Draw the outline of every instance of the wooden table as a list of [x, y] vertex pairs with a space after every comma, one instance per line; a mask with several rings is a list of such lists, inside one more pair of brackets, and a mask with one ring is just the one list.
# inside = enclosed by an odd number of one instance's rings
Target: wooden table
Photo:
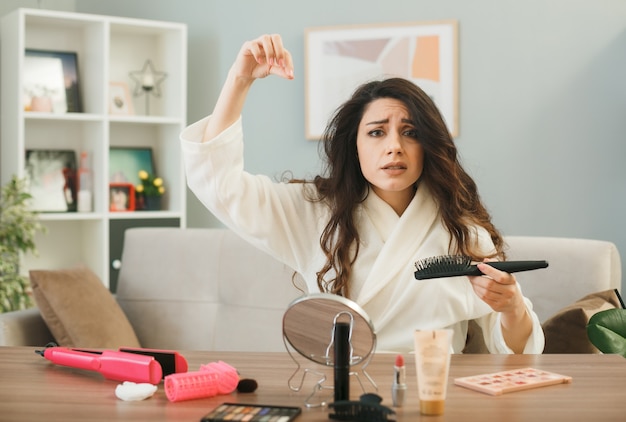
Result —
[[[616, 355], [452, 355], [445, 414], [441, 416], [420, 416], [418, 408], [415, 368], [412, 356], [406, 356], [408, 389], [406, 404], [401, 408], [395, 408], [397, 421], [508, 421], [626, 421], [626, 359]], [[127, 402], [116, 399], [114, 391], [119, 382], [104, 379], [97, 373], [53, 365], [33, 352], [36, 348], [0, 347], [0, 421], [150, 421], [198, 421], [213, 408], [224, 402], [294, 405], [303, 407], [299, 421], [328, 421], [329, 408], [305, 408], [303, 404], [311, 389], [297, 393], [290, 390], [286, 382], [295, 370], [295, 364], [287, 353], [255, 353], [181, 352], [188, 360], [190, 370], [197, 370], [201, 364], [222, 360], [236, 367], [243, 377], [255, 378], [259, 384], [258, 391], [249, 394], [235, 393], [228, 395], [173, 403], [168, 401], [161, 384], [153, 397], [144, 401]], [[574, 377], [572, 383], [551, 386], [497, 396], [491, 396], [453, 385], [453, 378], [519, 368], [529, 366]], [[378, 385], [384, 404], [391, 405], [391, 383], [395, 354], [376, 354], [368, 371]], [[355, 399], [361, 394], [353, 381], [351, 391]]]

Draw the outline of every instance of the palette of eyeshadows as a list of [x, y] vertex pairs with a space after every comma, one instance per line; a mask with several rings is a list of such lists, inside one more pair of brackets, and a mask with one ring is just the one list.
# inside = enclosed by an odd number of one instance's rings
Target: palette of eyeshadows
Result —
[[252, 422], [286, 422], [291, 421], [297, 417], [301, 412], [301, 407], [279, 406], [250, 404], [228, 403], [223, 403], [201, 419], [201, 422], [241, 421]]
[[497, 395], [557, 384], [573, 382], [571, 377], [533, 368], [518, 369], [458, 378], [454, 380], [454, 384], [491, 395]]

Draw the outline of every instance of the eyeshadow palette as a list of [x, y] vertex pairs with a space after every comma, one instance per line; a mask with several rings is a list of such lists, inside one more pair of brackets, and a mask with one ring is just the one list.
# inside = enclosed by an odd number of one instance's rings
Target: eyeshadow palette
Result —
[[201, 419], [201, 422], [241, 421], [258, 422], [286, 422], [294, 420], [301, 412], [301, 407], [280, 406], [251, 404], [229, 403], [223, 403]]
[[518, 369], [466, 377], [457, 378], [453, 381], [457, 385], [492, 395], [497, 395], [551, 385], [572, 382], [571, 377], [532, 368]]

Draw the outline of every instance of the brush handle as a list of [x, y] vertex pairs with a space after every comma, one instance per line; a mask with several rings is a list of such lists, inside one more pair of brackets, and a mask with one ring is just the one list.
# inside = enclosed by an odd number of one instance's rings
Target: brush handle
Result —
[[[487, 262], [487, 264], [501, 271], [509, 273], [521, 272], [526, 271], [539, 269], [548, 267], [547, 261], [543, 260], [539, 260], [535, 261], [503, 261]], [[467, 275], [481, 275], [483, 274], [479, 269], [478, 271], [477, 265], [472, 265], [468, 271]]]
[[[438, 271], [437, 265], [433, 265], [428, 272], [420, 271], [415, 271], [415, 278], [419, 280], [427, 279], [453, 277], [460, 276], [479, 276], [484, 274], [477, 268], [477, 265], [464, 266], [460, 268], [450, 267], [442, 266], [440, 271]], [[499, 270], [511, 273], [533, 270], [548, 267], [548, 262], [544, 260], [527, 260], [523, 261], [501, 261], [487, 262], [487, 264]]]

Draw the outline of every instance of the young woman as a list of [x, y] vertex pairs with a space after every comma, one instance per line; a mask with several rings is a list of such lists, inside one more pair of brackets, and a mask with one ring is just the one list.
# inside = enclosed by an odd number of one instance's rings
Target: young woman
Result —
[[449, 278], [419, 281], [414, 279], [414, 262], [426, 257], [451, 254], [466, 254], [478, 261], [505, 258], [503, 240], [478, 196], [476, 185], [459, 164], [454, 143], [436, 106], [422, 90], [407, 80], [394, 78], [363, 84], [336, 112], [323, 137], [325, 172], [309, 181], [277, 183], [262, 175], [252, 175], [244, 171], [241, 111], [253, 81], [273, 75], [287, 79], [294, 79], [292, 59], [279, 35], [264, 35], [243, 45], [228, 75], [212, 115], [188, 127], [181, 135], [189, 187], [206, 207], [227, 226], [252, 243], [281, 260], [303, 276], [310, 292], [321, 291], [343, 295], [355, 301], [368, 313], [377, 331], [378, 350], [405, 352], [412, 350], [414, 329], [453, 328], [453, 350], [460, 353], [465, 346], [468, 321], [475, 320], [482, 329], [486, 345], [491, 353], [541, 353], [544, 345], [543, 331], [528, 299], [523, 296], [513, 275], [499, 271], [483, 263], [478, 264], [485, 276]]

